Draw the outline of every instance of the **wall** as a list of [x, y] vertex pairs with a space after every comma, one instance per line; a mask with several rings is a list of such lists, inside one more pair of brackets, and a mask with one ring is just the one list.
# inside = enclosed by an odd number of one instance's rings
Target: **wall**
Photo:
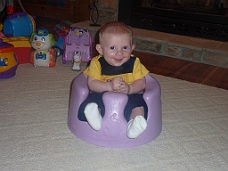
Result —
[[[103, 24], [110, 21], [117, 21], [118, 17], [118, 0], [99, 0], [96, 4], [98, 8], [99, 14], [98, 24]], [[92, 0], [90, 1], [93, 2]]]

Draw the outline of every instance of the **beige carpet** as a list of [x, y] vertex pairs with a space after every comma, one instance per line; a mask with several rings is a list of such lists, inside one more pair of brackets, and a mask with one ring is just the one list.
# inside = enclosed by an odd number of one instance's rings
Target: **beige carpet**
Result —
[[154, 141], [150, 143], [139, 147], [128, 149], [115, 149], [100, 147], [81, 141], [70, 132], [67, 125], [68, 105], [69, 94], [71, 81], [79, 73], [71, 70], [71, 64], [62, 65], [59, 58], [58, 63], [54, 68], [45, 68], [35, 67], [29, 64], [19, 65], [16, 76], [8, 79], [4, 79], [0, 80], [0, 170], [3, 171], [153, 171], [183, 171], [187, 170], [196, 171], [224, 171], [228, 170], [228, 91], [223, 89], [216, 88], [153, 74], [160, 83], [162, 88], [163, 116], [163, 130], [160, 136]]

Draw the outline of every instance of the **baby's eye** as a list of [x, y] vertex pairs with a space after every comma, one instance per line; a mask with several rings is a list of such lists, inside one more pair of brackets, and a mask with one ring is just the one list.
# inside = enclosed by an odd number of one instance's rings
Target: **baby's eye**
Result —
[[123, 48], [124, 50], [128, 49], [128, 46], [124, 46]]
[[115, 47], [113, 46], [110, 47], [111, 50], [115, 50]]

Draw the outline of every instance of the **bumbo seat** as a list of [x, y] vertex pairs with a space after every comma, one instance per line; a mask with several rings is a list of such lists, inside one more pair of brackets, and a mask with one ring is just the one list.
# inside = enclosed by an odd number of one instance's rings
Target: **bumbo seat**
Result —
[[126, 134], [127, 128], [127, 122], [124, 117], [123, 114], [124, 109], [127, 102], [127, 95], [122, 93], [110, 92], [104, 93], [103, 98], [104, 103], [105, 107], [105, 113], [102, 124], [102, 129], [98, 131], [93, 130], [87, 122], [80, 121], [78, 118], [78, 110], [81, 103], [83, 102], [90, 92], [88, 88], [86, 76], [82, 72], [73, 80], [71, 89], [69, 107], [68, 126], [72, 133], [80, 139], [86, 142], [100, 146], [115, 148], [129, 148], [139, 146], [150, 142], [157, 138], [161, 132], [162, 128], [162, 121], [161, 98], [161, 91], [160, 86], [157, 80], [150, 75], [151, 74], [146, 75], [146, 87], [143, 96], [147, 104], [148, 108], [147, 129], [140, 135], [137, 138], [133, 139], [128, 138]]

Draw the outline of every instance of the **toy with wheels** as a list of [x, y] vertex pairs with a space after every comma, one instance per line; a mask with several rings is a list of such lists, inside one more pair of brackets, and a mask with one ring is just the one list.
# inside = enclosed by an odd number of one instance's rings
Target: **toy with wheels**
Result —
[[55, 66], [56, 57], [55, 56], [55, 50], [52, 48], [51, 47], [56, 44], [52, 34], [49, 34], [48, 30], [46, 29], [37, 29], [35, 33], [34, 31], [30, 39], [31, 44], [34, 49], [34, 50], [31, 51], [30, 56], [30, 63], [33, 64], [35, 65], [33, 66], [51, 67]]
[[14, 46], [8, 43], [2, 41], [2, 39], [0, 39], [0, 78], [6, 78], [13, 77], [16, 73], [16, 72], [18, 65], [18, 61], [16, 56], [14, 52]]
[[91, 128], [87, 122], [80, 121], [78, 118], [78, 110], [80, 105], [85, 99], [88, 95], [89, 91], [87, 84], [87, 77], [82, 73], [73, 80], [73, 81], [69, 107], [68, 126], [72, 133], [81, 139], [89, 143], [101, 146], [116, 148], [127, 148], [139, 146], [150, 142], [158, 137], [162, 129], [162, 122], [161, 99], [161, 93], [160, 86], [156, 79], [149, 75], [150, 74], [146, 75], [146, 87], [143, 96], [147, 104], [148, 108], [147, 129], [140, 135], [137, 138], [133, 139], [128, 138], [126, 134], [127, 130], [127, 122], [123, 116], [123, 112], [128, 98], [126, 94], [121, 93], [107, 92], [103, 95], [103, 99], [105, 107], [105, 114], [103, 118], [102, 127], [101, 131], [96, 131]]

